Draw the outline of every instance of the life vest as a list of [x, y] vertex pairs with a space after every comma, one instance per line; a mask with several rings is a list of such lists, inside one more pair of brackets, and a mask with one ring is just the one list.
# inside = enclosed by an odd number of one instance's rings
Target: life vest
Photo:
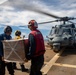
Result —
[[16, 39], [21, 39], [21, 37], [19, 36], [17, 36], [13, 39], [18, 40]]
[[35, 55], [33, 56], [38, 56], [44, 54], [45, 50], [44, 41], [43, 37], [40, 31], [39, 30], [35, 30], [30, 33], [31, 34], [34, 36], [36, 43], [36, 48]]

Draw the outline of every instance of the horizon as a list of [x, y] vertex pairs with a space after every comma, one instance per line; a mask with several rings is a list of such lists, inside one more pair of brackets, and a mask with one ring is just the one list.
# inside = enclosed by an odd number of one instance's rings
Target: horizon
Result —
[[[15, 32], [16, 30], [20, 30], [21, 31], [21, 38], [23, 35], [25, 35], [25, 38], [28, 38], [28, 36], [31, 31], [30, 31], [30, 29], [28, 29], [28, 27], [25, 27], [25, 28], [23, 27], [22, 29], [17, 26], [11, 26], [13, 31], [12, 31], [12, 34], [11, 35], [13, 39], [15, 37]], [[49, 30], [46, 30], [46, 33], [45, 33], [45, 29], [39, 29], [41, 32], [43, 36], [45, 41], [47, 38], [45, 37], [50, 34], [49, 33], [50, 31]], [[4, 33], [4, 27], [2, 27], [0, 28], [0, 34]], [[24, 29], [23, 28], [24, 28]]]

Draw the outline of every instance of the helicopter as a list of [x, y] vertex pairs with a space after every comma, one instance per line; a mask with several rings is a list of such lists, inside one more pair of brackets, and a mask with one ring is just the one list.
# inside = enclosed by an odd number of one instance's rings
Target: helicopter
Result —
[[46, 12], [42, 10], [36, 9], [35, 9], [31, 11], [39, 12], [38, 13], [53, 17], [54, 18], [58, 19], [57, 20], [45, 22], [38, 23], [38, 24], [42, 24], [56, 22], [62, 22], [60, 21], [64, 22], [62, 24], [53, 26], [51, 30], [50, 31], [49, 35], [45, 36], [48, 38], [48, 45], [50, 45], [50, 46], [53, 50], [53, 51], [57, 53], [58, 52], [62, 49], [60, 48], [71, 46], [75, 47], [76, 45], [76, 29], [75, 25], [76, 23], [75, 23], [69, 20], [72, 20], [76, 19], [76, 18], [72, 17], [66, 17], [68, 16], [64, 17], [60, 17], [55, 15], [51, 13]]
[[48, 39], [48, 45], [50, 45], [50, 46], [53, 50], [53, 51], [57, 53], [58, 52], [62, 49], [60, 48], [67, 47], [71, 47], [69, 46], [75, 47], [76, 45], [76, 30], [75, 23], [69, 20], [73, 20], [76, 19], [76, 18], [72, 17], [54, 17], [56, 18], [60, 18], [57, 20], [46, 22], [38, 23], [41, 24], [49, 23], [56, 22], [61, 22], [62, 20], [62, 24], [53, 26], [52, 27], [48, 36], [46, 36]]
[[76, 23], [75, 23], [69, 20], [73, 20], [76, 19], [76, 18], [72, 17], [59, 17], [50, 13], [39, 10], [36, 11], [36, 12], [50, 16], [57, 19], [57, 20], [45, 22], [38, 23], [38, 24], [42, 24], [56, 22], [61, 22], [62, 20], [63, 23], [59, 25], [52, 26], [52, 27], [48, 36], [46, 36], [48, 39], [48, 45], [50, 45], [50, 47], [51, 47], [53, 51], [57, 53], [58, 52], [64, 47], [70, 47], [71, 46], [75, 48], [76, 44], [76, 29], [75, 25]]
[[[71, 47], [69, 46], [75, 47], [76, 45], [76, 31], [75, 24], [73, 22], [69, 21], [70, 20], [76, 19], [76, 18], [73, 18], [66, 17], [62, 18], [59, 20], [56, 21], [63, 21], [63, 24], [53, 26], [48, 36], [47, 35], [48, 41], [49, 46], [50, 45], [54, 52], [58, 52], [62, 49], [60, 48], [67, 47]], [[71, 22], [70, 24], [65, 22]]]

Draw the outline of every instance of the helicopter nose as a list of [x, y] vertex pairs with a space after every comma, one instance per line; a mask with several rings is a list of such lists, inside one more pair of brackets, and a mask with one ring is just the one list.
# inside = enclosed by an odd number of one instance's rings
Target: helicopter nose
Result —
[[72, 37], [69, 37], [69, 40], [72, 40]]
[[69, 37], [69, 41], [72, 41], [73, 40], [72, 37]]
[[64, 40], [67, 40], [67, 37], [65, 37]]
[[53, 38], [50, 38], [51, 41]]

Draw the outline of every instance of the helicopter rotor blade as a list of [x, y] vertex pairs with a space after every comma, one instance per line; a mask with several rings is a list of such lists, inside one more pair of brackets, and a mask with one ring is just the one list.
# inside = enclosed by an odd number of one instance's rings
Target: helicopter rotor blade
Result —
[[54, 18], [60, 19], [61, 17], [55, 15], [45, 10], [42, 10], [44, 9], [39, 6], [34, 4], [29, 5], [31, 4], [26, 4], [22, 6], [27, 6], [25, 8], [30, 11], [32, 11], [42, 14], [53, 17]]
[[71, 21], [67, 21], [69, 22], [73, 24], [75, 23]]
[[76, 24], [76, 23], [75, 23], [71, 21], [67, 21], [73, 24]]
[[51, 13], [46, 11], [47, 10], [40, 9], [40, 7], [36, 5], [29, 5], [27, 3], [25, 9], [31, 11], [35, 12], [49, 16], [55, 18], [59, 19], [62, 18]]
[[50, 16], [54, 18], [60, 19], [62, 17], [59, 17], [51, 13], [38, 9], [34, 9], [35, 12], [40, 13], [45, 15]]
[[43, 8], [35, 4], [29, 3], [28, 4], [26, 0], [26, 4], [25, 1], [22, 5], [22, 0], [20, 0], [20, 3], [15, 2], [15, 0], [13, 0], [13, 4], [12, 2], [11, 4], [12, 0], [7, 0], [7, 2], [5, 3], [3, 3], [3, 5], [7, 5], [8, 3], [8, 7], [10, 5], [14, 7], [22, 10], [23, 8], [23, 10], [27, 10], [35, 12], [49, 16], [55, 18], [60, 19], [60, 17], [53, 14], [45, 10], [45, 8], [43, 11]]
[[8, 1], [9, 0], [3, 0], [5, 1], [1, 1], [0, 4], [0, 5]]
[[55, 22], [58, 22], [60, 20], [53, 20], [55, 21], [50, 21], [38, 23], [39, 24], [43, 24]]

